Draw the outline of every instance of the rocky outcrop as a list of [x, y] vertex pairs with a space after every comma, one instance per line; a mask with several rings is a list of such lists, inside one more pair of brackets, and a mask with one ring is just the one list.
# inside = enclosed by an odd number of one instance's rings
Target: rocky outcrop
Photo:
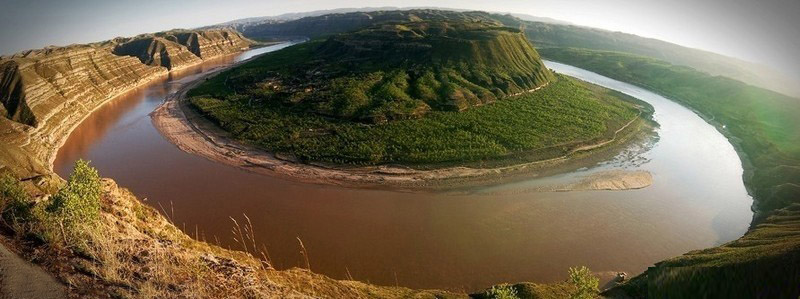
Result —
[[237, 32], [229, 29], [210, 29], [208, 30], [178, 30], [142, 35], [131, 38], [118, 38], [113, 41], [116, 45], [113, 50], [114, 54], [138, 57], [143, 64], [166, 67], [170, 70], [180, 69], [195, 64], [204, 59], [208, 59], [241, 51], [251, 46], [254, 43]]
[[112, 53], [113, 43], [104, 43], [44, 49], [24, 52], [0, 59], [0, 97], [5, 111], [0, 126], [0, 138], [4, 155], [0, 161], [1, 166], [30, 175], [45, 173], [52, 155], [74, 126], [93, 110], [113, 97], [169, 72], [166, 68], [146, 65], [136, 58], [127, 56], [119, 56]]
[[168, 32], [165, 38], [184, 46], [190, 51], [200, 58], [207, 59], [213, 57], [237, 52], [250, 46], [253, 42], [243, 37], [240, 33], [233, 30], [227, 29], [216, 29], [214, 30], [190, 31], [178, 31]]
[[[204, 60], [238, 52], [250, 46], [253, 42], [230, 30], [205, 30], [201, 31], [174, 31], [143, 35], [131, 38], [123, 38], [97, 43], [31, 50], [0, 58], [0, 136], [1, 144], [0, 171], [8, 169], [21, 175], [49, 174], [48, 170], [58, 148], [69, 133], [85, 116], [108, 100], [174, 70], [198, 64]], [[192, 50], [181, 42], [179, 36], [185, 36], [184, 43], [191, 46]]]
[[123, 43], [118, 44], [112, 52], [117, 55], [125, 55], [137, 57], [142, 63], [153, 66], [161, 66], [171, 70], [181, 68], [195, 64], [203, 59], [191, 52], [184, 46], [160, 37], [146, 37], [142, 38], [135, 38]]

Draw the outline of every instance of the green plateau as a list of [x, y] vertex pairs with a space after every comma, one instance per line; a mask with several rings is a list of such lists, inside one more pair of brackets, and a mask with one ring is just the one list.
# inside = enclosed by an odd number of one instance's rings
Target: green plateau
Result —
[[506, 27], [497, 21], [450, 19], [444, 17], [404, 22], [387, 22], [350, 32], [318, 39], [265, 55], [213, 77], [189, 92], [191, 105], [238, 139], [271, 152], [290, 155], [303, 162], [324, 162], [342, 165], [376, 165], [394, 163], [415, 166], [441, 166], [473, 162], [539, 160], [562, 156], [577, 147], [613, 138], [614, 132], [637, 118], [640, 112], [635, 100], [616, 92], [553, 73], [545, 67], [535, 49], [520, 30]]

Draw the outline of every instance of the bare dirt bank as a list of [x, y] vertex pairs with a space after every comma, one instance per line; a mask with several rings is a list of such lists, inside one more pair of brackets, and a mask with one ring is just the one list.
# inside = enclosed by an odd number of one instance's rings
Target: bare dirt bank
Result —
[[[281, 176], [305, 182], [360, 187], [383, 187], [388, 186], [418, 190], [423, 189], [448, 189], [477, 184], [487, 184], [512, 177], [535, 177], [554, 173], [554, 169], [560, 168], [561, 172], [568, 170], [581, 160], [590, 156], [587, 152], [615, 144], [621, 144], [629, 140], [646, 126], [638, 115], [616, 131], [613, 138], [588, 145], [579, 146], [566, 155], [555, 158], [493, 168], [452, 167], [424, 170], [420, 170], [402, 166], [384, 166], [349, 168], [341, 168], [333, 166], [300, 163], [235, 141], [231, 136], [187, 105], [186, 95], [188, 91], [223, 69], [219, 69], [188, 83], [177, 92], [167, 98], [165, 102], [151, 114], [155, 127], [169, 140], [183, 151], [199, 155], [211, 160], [261, 174]], [[627, 184], [622, 184], [617, 187], [622, 190]], [[636, 188], [641, 185], [630, 184]]]

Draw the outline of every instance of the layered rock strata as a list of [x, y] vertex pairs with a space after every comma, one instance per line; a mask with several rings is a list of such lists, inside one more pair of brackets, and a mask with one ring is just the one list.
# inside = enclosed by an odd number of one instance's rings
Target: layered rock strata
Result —
[[253, 43], [233, 30], [201, 30], [195, 31], [174, 31], [143, 35], [131, 38], [119, 38], [106, 42], [31, 50], [0, 58], [0, 138], [3, 142], [0, 146], [0, 170], [10, 170], [22, 176], [50, 175], [50, 168], [56, 152], [73, 128], [92, 111], [114, 97], [151, 81], [174, 70], [198, 64], [205, 60], [242, 51]]

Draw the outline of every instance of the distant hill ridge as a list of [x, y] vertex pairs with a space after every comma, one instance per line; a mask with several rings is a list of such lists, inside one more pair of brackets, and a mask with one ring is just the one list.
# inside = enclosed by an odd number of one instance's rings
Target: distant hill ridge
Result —
[[340, 10], [322, 11], [273, 17], [253, 18], [221, 24], [218, 26], [234, 28], [242, 32], [246, 37], [256, 39], [289, 39], [301, 37], [316, 37], [350, 31], [386, 21], [407, 21], [413, 16], [426, 18], [432, 15], [446, 15], [452, 17], [466, 15], [503, 22], [505, 26], [523, 28], [528, 38], [538, 48], [560, 47], [565, 48], [569, 47], [622, 52], [659, 59], [678, 65], [688, 66], [709, 74], [729, 77], [749, 84], [779, 92], [795, 97], [800, 97], [800, 88], [782, 75], [766, 67], [734, 58], [702, 50], [695, 49], [655, 39], [642, 37], [630, 34], [568, 24], [557, 20], [517, 14], [492, 13], [449, 9], [406, 9], [384, 8], [365, 8]]

